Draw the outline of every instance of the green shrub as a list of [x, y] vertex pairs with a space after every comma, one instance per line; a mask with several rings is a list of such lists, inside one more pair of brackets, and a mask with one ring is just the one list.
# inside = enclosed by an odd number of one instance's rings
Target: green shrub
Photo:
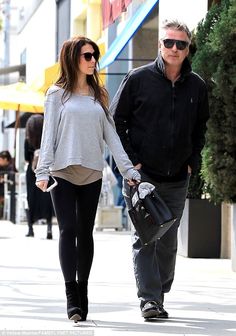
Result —
[[204, 186], [211, 199], [215, 202], [220, 202], [225, 201], [232, 202], [236, 202], [236, 110], [235, 105], [236, 89], [236, 67], [235, 63], [236, 55], [236, 0], [222, 0], [220, 5], [214, 5], [209, 11], [204, 21], [199, 24], [196, 35], [196, 46], [197, 50], [192, 61], [193, 69], [203, 77], [207, 84], [209, 95], [210, 117], [207, 125], [208, 129], [206, 135], [206, 144], [203, 153], [203, 158], [202, 167], [200, 175], [204, 181]]

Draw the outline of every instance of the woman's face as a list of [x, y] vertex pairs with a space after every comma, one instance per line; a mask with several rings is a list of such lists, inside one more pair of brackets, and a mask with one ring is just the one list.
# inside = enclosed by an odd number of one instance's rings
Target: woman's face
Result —
[[98, 56], [95, 52], [93, 47], [89, 44], [85, 44], [81, 49], [81, 54], [79, 58], [79, 69], [80, 73], [87, 75], [93, 75], [94, 71], [96, 67], [96, 64], [98, 60]]
[[9, 160], [8, 162], [7, 158], [4, 158], [0, 157], [0, 165], [1, 167], [5, 167], [9, 165]]

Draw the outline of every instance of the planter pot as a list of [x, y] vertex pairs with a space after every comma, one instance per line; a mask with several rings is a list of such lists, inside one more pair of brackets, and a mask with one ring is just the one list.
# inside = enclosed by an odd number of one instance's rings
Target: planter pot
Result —
[[233, 204], [232, 207], [232, 214], [231, 235], [231, 254], [232, 266], [232, 270], [236, 272], [236, 204]]
[[221, 258], [226, 259], [230, 259], [231, 257], [231, 238], [232, 232], [231, 234], [232, 220], [232, 214], [233, 216], [232, 209], [232, 205], [226, 202], [222, 202], [221, 205]]
[[122, 231], [123, 227], [122, 226], [122, 206], [108, 206], [106, 207], [98, 207], [95, 220], [95, 228], [97, 231], [101, 231], [104, 229], [114, 229], [118, 231]]
[[197, 258], [219, 258], [221, 250], [221, 206], [212, 204], [206, 199], [187, 199], [186, 202], [178, 233], [178, 254], [186, 257]]

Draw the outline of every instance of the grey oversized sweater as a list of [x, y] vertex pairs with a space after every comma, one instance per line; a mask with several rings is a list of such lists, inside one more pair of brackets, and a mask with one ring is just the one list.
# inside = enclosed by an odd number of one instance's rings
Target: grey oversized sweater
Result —
[[36, 181], [48, 180], [50, 172], [64, 168], [70, 165], [79, 165], [96, 170], [103, 171], [104, 154], [104, 141], [106, 142], [113, 155], [120, 172], [125, 179], [140, 179], [139, 173], [134, 169], [132, 164], [123, 148], [112, 122], [108, 120], [107, 116], [99, 103], [94, 101], [94, 97], [74, 94], [67, 100], [63, 104], [61, 98], [64, 90], [56, 86], [52, 86], [47, 93], [45, 104], [44, 123], [40, 151], [39, 160], [36, 171]]

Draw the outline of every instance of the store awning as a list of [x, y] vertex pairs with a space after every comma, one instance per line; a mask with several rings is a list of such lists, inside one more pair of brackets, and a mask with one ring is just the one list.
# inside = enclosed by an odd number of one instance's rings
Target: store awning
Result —
[[111, 45], [104, 56], [102, 58], [100, 62], [100, 68], [101, 70], [106, 67], [110, 65], [117, 57], [141, 25], [145, 19], [152, 10], [154, 7], [158, 2], [158, 0], [147, 0], [142, 4], [130, 19], [127, 23], [124, 28], [121, 32], [116, 38]]
[[19, 82], [3, 86], [0, 86], [0, 108], [7, 110], [15, 110], [18, 112], [23, 112], [42, 113], [44, 109], [44, 100], [45, 98], [43, 93], [33, 89], [24, 82]]
[[25, 128], [26, 126], [26, 124], [29, 118], [33, 115], [35, 114], [30, 112], [26, 112], [22, 114], [19, 117], [19, 119], [12, 122], [3, 128], [9, 129], [10, 128], [14, 128], [16, 127], [16, 123], [18, 124], [17, 127], [20, 128]]
[[34, 90], [39, 91], [45, 93], [52, 84], [54, 84], [54, 83], [58, 77], [59, 73], [59, 65], [60, 64], [56, 63], [55, 64], [49, 67], [45, 68], [42, 72], [31, 84], [31, 86]]

